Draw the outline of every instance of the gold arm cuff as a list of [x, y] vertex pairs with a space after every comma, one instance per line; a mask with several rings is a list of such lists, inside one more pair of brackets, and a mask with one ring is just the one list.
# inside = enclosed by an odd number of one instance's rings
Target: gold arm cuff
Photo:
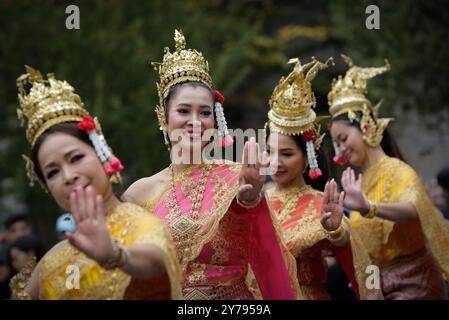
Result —
[[247, 209], [251, 209], [257, 207], [261, 201], [263, 197], [262, 191], [258, 196], [254, 203], [247, 204], [240, 201], [237, 194], [236, 199], [236, 200], [238, 204], [242, 207]]
[[336, 230], [332, 231], [325, 230], [327, 234], [327, 238], [333, 243], [339, 243], [341, 242], [345, 239], [346, 235], [346, 231], [347, 232], [343, 225], [343, 220], [340, 225]]
[[364, 215], [362, 215], [366, 218], [370, 219], [374, 218], [377, 214], [377, 205], [371, 202], [370, 201], [370, 206], [368, 212]]

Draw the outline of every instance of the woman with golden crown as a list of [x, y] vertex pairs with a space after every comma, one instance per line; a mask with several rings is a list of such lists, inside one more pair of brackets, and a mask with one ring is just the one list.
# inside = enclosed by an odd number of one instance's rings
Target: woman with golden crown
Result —
[[[51, 73], [46, 81], [39, 71], [26, 66], [27, 73], [18, 78], [20, 108], [17, 110], [19, 118], [27, 121], [26, 137], [31, 145], [31, 159], [26, 157], [28, 176], [32, 182], [37, 180], [46, 192], [50, 193], [59, 206], [73, 215], [76, 229], [63, 233], [67, 238], [54, 246], [38, 263], [31, 261], [25, 269], [11, 280], [10, 285], [15, 298], [22, 299], [179, 299], [181, 295], [181, 274], [174, 247], [162, 220], [135, 204], [120, 202], [113, 192], [112, 183], [120, 181], [120, 173], [123, 169], [121, 162], [113, 155], [104, 138], [98, 120], [91, 117], [86, 110], [80, 98], [66, 81], [57, 80]], [[28, 94], [25, 89], [25, 85], [32, 85]]]
[[[294, 278], [296, 272], [294, 263], [282, 243], [274, 226], [262, 190], [265, 178], [260, 173], [262, 165], [258, 160], [251, 164], [249, 160], [249, 151], [258, 152], [258, 145], [253, 138], [244, 145], [243, 165], [229, 161], [204, 159], [203, 155], [206, 146], [211, 143], [209, 134], [214, 128], [218, 129], [218, 143], [224, 147], [233, 142], [227, 130], [223, 110], [224, 97], [217, 91], [212, 89], [207, 62], [199, 51], [186, 48], [185, 39], [181, 32], [175, 30], [176, 49], [173, 53], [166, 48], [162, 64], [157, 64], [160, 77], [158, 88], [160, 102], [156, 109], [160, 126], [171, 154], [172, 165], [156, 174], [136, 181], [124, 194], [124, 198], [146, 207], [164, 220], [171, 233], [184, 276], [183, 299], [254, 299], [246, 282], [247, 274], [253, 271], [263, 299], [295, 299], [297, 293]], [[183, 154], [180, 160], [176, 158], [179, 153]], [[195, 161], [196, 154], [200, 154], [199, 160]]]
[[323, 64], [314, 58], [303, 66], [297, 57], [288, 61], [295, 64], [293, 71], [285, 78], [281, 78], [269, 101], [270, 109], [266, 126], [267, 151], [275, 172], [271, 175], [273, 182], [267, 185], [266, 191], [270, 206], [273, 210], [273, 215], [280, 227], [283, 239], [287, 247], [296, 260], [297, 268], [297, 279], [302, 297], [309, 300], [330, 299], [325, 287], [326, 279], [326, 264], [324, 258], [326, 251], [333, 250], [351, 282], [357, 297], [361, 299], [383, 299], [380, 290], [366, 288], [366, 267], [371, 264], [369, 257], [359, 238], [352, 232], [348, 222], [343, 213], [343, 202], [344, 192], [339, 193], [334, 179], [324, 185], [324, 194], [311, 186], [322, 176], [326, 182], [326, 172], [322, 173], [319, 167], [315, 151], [319, 149], [324, 134], [320, 136], [319, 122], [326, 117], [317, 117], [313, 109], [316, 103], [311, 83], [318, 71], [327, 68], [332, 59]]
[[387, 61], [385, 66], [376, 68], [365, 68], [354, 66], [350, 58], [342, 56], [350, 67], [345, 76], [333, 81], [332, 88], [328, 95], [329, 111], [332, 117], [330, 129], [336, 152], [335, 161], [342, 164], [348, 162], [362, 170], [357, 177], [353, 169], [347, 167], [340, 180], [345, 193], [344, 206], [351, 210], [350, 224], [360, 236], [374, 264], [379, 267], [383, 294], [386, 299], [447, 299], [447, 290], [444, 278], [449, 279], [449, 235], [442, 215], [431, 203], [416, 172], [403, 161], [390, 133], [385, 130], [390, 120], [378, 117], [379, 104], [375, 106], [365, 97], [368, 80], [389, 70], [390, 66]]

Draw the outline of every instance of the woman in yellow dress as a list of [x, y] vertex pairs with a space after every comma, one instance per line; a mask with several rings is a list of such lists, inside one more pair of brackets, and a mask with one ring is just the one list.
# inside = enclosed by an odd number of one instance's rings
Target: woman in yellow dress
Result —
[[389, 64], [378, 68], [362, 68], [354, 65], [348, 57], [342, 56], [350, 67], [345, 76], [334, 81], [328, 97], [332, 119], [330, 131], [336, 147], [336, 161], [342, 163], [347, 161], [362, 170], [358, 177], [350, 167], [344, 171], [341, 181], [345, 194], [344, 206], [352, 210], [350, 220], [352, 228], [358, 232], [374, 263], [380, 269], [382, 290], [386, 299], [447, 299], [446, 280], [449, 274], [449, 235], [442, 215], [431, 203], [416, 172], [402, 160], [389, 132], [385, 130], [390, 119], [378, 118], [379, 105], [375, 106], [365, 97], [367, 80], [390, 69]]
[[[27, 158], [28, 177], [33, 181], [37, 180], [64, 210], [71, 211], [76, 222], [76, 231], [64, 232], [67, 239], [57, 243], [35, 266], [31, 260], [28, 267], [11, 280], [11, 288], [16, 298], [21, 299], [161, 299], [180, 298], [180, 269], [170, 237], [161, 220], [135, 204], [121, 203], [113, 193], [112, 182], [120, 180], [121, 163], [111, 152], [104, 139], [98, 121], [93, 119], [84, 108], [80, 98], [66, 81], [57, 80], [51, 73], [46, 81], [38, 71], [26, 66], [27, 73], [18, 78], [20, 108], [17, 113], [21, 120], [27, 119], [26, 135], [32, 150], [31, 159]], [[28, 94], [24, 89], [27, 84], [32, 85]]]
[[244, 165], [228, 161], [207, 159], [204, 155], [215, 128], [219, 128], [215, 141], [224, 147], [232, 143], [223, 114], [223, 97], [219, 92], [212, 90], [207, 62], [199, 51], [187, 48], [184, 36], [176, 29], [175, 34], [176, 50], [172, 53], [166, 47], [163, 62], [159, 66], [160, 81], [158, 85], [160, 104], [156, 109], [161, 129], [171, 153], [171, 165], [155, 175], [141, 179], [132, 184], [124, 195], [125, 199], [146, 207], [164, 220], [172, 235], [183, 273], [183, 299], [254, 299], [245, 280], [251, 269], [256, 278], [262, 297], [266, 299], [296, 299], [294, 278], [295, 265], [281, 241], [273, 225], [266, 201], [261, 192], [265, 177], [259, 173], [263, 166], [258, 160], [250, 163], [249, 150], [258, 152], [258, 146], [253, 138], [244, 145]]
[[[282, 232], [283, 239], [291, 253], [295, 258], [297, 266], [297, 278], [302, 298], [311, 300], [330, 299], [325, 287], [326, 281], [326, 272], [325, 253], [330, 250], [334, 251], [354, 289], [357, 297], [361, 299], [383, 299], [380, 291], [375, 289], [369, 290], [366, 285], [366, 268], [370, 263], [370, 259], [359, 238], [351, 230], [347, 221], [344, 217], [342, 204], [344, 193], [337, 192], [337, 185], [333, 180], [325, 184], [327, 172], [323, 175], [318, 165], [315, 149], [318, 149], [324, 135], [320, 136], [318, 123], [323, 117], [317, 117], [313, 109], [316, 103], [311, 83], [317, 72], [327, 67], [328, 63], [324, 64], [314, 59], [303, 66], [297, 58], [288, 61], [295, 64], [294, 69], [286, 78], [282, 78], [274, 90], [269, 102], [270, 106], [267, 127], [267, 149], [271, 164], [275, 170], [272, 176], [273, 183], [267, 185], [267, 193], [274, 216]], [[324, 193], [313, 188], [310, 184], [318, 185], [318, 179], [322, 179], [321, 185], [324, 189]], [[306, 175], [308, 165], [308, 177]]]

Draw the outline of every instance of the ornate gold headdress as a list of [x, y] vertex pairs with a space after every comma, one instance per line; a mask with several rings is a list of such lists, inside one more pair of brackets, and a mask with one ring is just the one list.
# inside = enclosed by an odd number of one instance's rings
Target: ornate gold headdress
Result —
[[[17, 114], [22, 126], [26, 118], [28, 122], [26, 134], [27, 139], [33, 148], [38, 137], [46, 130], [52, 126], [60, 123], [74, 121], [81, 121], [85, 115], [88, 115], [79, 96], [74, 93], [74, 88], [65, 81], [56, 80], [53, 74], [48, 74], [48, 80], [44, 80], [40, 72], [28, 66], [25, 66], [27, 73], [22, 75], [17, 79], [18, 95], [20, 106], [17, 110]], [[31, 88], [28, 95], [25, 88], [26, 84], [30, 84]]]
[[367, 81], [372, 78], [385, 72], [390, 70], [390, 63], [385, 59], [385, 65], [381, 67], [374, 67], [364, 68], [355, 66], [350, 58], [344, 55], [341, 55], [344, 61], [348, 64], [349, 68], [344, 77], [340, 76], [332, 81], [332, 88], [328, 95], [329, 112], [334, 118], [341, 114], [348, 113], [348, 117], [352, 122], [356, 117], [355, 112], [359, 111], [363, 113], [360, 123], [360, 128], [364, 134], [363, 137], [367, 144], [374, 147], [379, 145], [382, 139], [384, 130], [392, 118], [377, 118], [381, 102], [373, 106], [371, 102], [366, 98], [367, 88]]
[[[113, 156], [102, 134], [100, 125], [97, 119], [90, 117], [82, 102], [80, 96], [74, 93], [74, 89], [68, 82], [55, 79], [54, 74], [48, 74], [46, 81], [39, 71], [28, 66], [25, 66], [27, 73], [20, 76], [17, 80], [19, 107], [17, 110], [17, 114], [22, 126], [27, 119], [26, 137], [33, 148], [37, 140], [46, 130], [55, 125], [68, 122], [79, 122], [78, 127], [82, 130], [86, 131], [95, 148], [96, 152], [103, 164], [106, 172], [110, 177], [112, 182], [117, 182], [121, 181], [120, 172], [123, 168], [119, 160]], [[33, 162], [26, 156], [23, 156], [26, 162], [27, 174], [30, 180], [31, 184], [36, 180], [42, 183], [35, 174]], [[31, 87], [28, 94], [25, 87], [28, 83]]]
[[194, 49], [186, 49], [186, 41], [184, 36], [181, 31], [175, 30], [174, 38], [175, 42], [175, 52], [171, 53], [169, 47], [165, 47], [164, 51], [164, 55], [162, 63], [156, 62], [151, 62], [155, 69], [159, 72], [160, 80], [157, 84], [157, 88], [159, 97], [159, 104], [156, 108], [156, 111], [160, 126], [164, 125], [166, 122], [163, 104], [164, 100], [167, 96], [170, 88], [179, 83], [189, 80], [201, 82], [211, 87], [212, 80], [209, 74], [209, 68], [208, 63], [203, 56], [202, 53]]
[[[306, 131], [315, 129], [317, 120], [322, 120], [322, 117], [318, 118], [313, 110], [316, 104], [315, 96], [312, 90], [311, 82], [319, 71], [326, 68], [334, 61], [330, 58], [324, 64], [312, 57], [312, 61], [302, 66], [299, 58], [290, 59], [288, 63], [295, 64], [293, 71], [285, 78], [283, 76], [275, 88], [269, 101], [270, 110], [268, 114], [270, 129], [286, 135], [290, 135], [301, 134]], [[304, 73], [308, 70], [307, 74]]]
[[333, 64], [333, 59], [329, 58], [324, 64], [312, 57], [312, 61], [302, 66], [299, 58], [290, 59], [288, 63], [295, 64], [293, 71], [286, 78], [282, 77], [275, 88], [269, 101], [270, 109], [268, 113], [269, 122], [268, 123], [270, 130], [276, 132], [286, 135], [301, 135], [303, 139], [306, 143], [310, 170], [309, 174], [312, 178], [316, 178], [321, 175], [316, 160], [314, 149], [318, 149], [325, 134], [319, 136], [320, 126], [317, 124], [326, 117], [317, 117], [313, 109], [316, 105], [316, 101], [314, 93], [312, 89], [311, 82], [319, 71], [325, 69], [331, 64]]

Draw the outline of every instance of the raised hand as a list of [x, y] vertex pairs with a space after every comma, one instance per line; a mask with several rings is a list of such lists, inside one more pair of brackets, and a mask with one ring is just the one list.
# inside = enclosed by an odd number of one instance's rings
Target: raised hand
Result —
[[340, 225], [342, 220], [343, 214], [343, 204], [345, 193], [343, 192], [339, 193], [337, 190], [337, 184], [333, 179], [326, 183], [324, 191], [323, 202], [321, 210], [321, 217], [320, 221], [323, 227], [328, 231], [333, 231], [337, 229]]
[[342, 173], [341, 183], [346, 195], [343, 204], [347, 209], [358, 211], [363, 214], [368, 212], [370, 206], [369, 202], [363, 193], [362, 188], [362, 183], [363, 175], [359, 173], [358, 179], [355, 178], [355, 173], [352, 168], [348, 168]]
[[115, 253], [105, 220], [103, 205], [103, 200], [101, 195], [95, 195], [94, 189], [89, 185], [85, 190], [82, 188], [76, 188], [70, 195], [70, 208], [77, 224], [77, 230], [74, 234], [66, 231], [66, 236], [70, 244], [72, 245], [92, 259], [100, 263], [102, 263], [113, 257]]
[[255, 201], [258, 197], [261, 191], [265, 181], [265, 176], [260, 173], [261, 166], [262, 167], [268, 166], [267, 155], [265, 151], [263, 155], [263, 164], [260, 163], [258, 155], [259, 155], [259, 145], [253, 136], [247, 143], [246, 141], [243, 151], [243, 165], [241, 171], [240, 170], [239, 182], [238, 199], [250, 203]]

